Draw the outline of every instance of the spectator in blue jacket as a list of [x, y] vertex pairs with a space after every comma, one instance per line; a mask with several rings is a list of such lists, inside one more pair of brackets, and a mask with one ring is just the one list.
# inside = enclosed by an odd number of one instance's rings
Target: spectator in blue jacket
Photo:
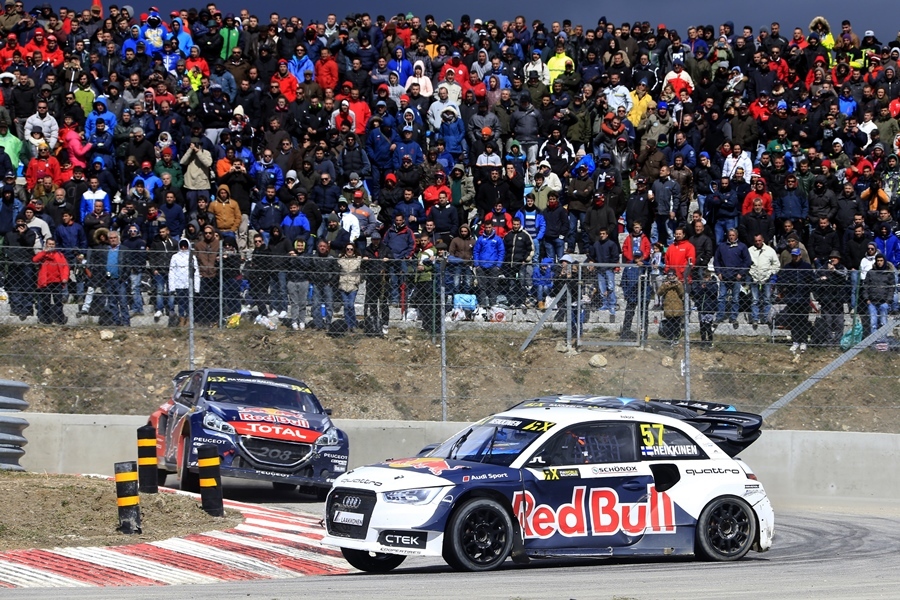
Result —
[[288, 213], [283, 219], [280, 225], [283, 234], [290, 242], [292, 247], [296, 240], [308, 241], [310, 234], [310, 222], [304, 213], [300, 211], [300, 202], [295, 199], [289, 202], [288, 209]]
[[138, 181], [142, 181], [151, 199], [156, 189], [164, 185], [162, 181], [152, 170], [153, 164], [148, 161], [144, 161], [141, 165], [141, 170], [138, 171], [131, 183], [132, 188]]
[[403, 189], [403, 200], [396, 205], [393, 215], [402, 215], [405, 221], [412, 230], [417, 231], [423, 226], [426, 219], [426, 214], [423, 206], [419, 200], [415, 197], [412, 189]]
[[[67, 259], [71, 263], [76, 255], [87, 251], [88, 245], [86, 235], [83, 226], [75, 221], [75, 216], [72, 210], [67, 209], [62, 212], [62, 221], [60, 225], [56, 227], [55, 234], [56, 243], [59, 250], [63, 252]], [[2, 212], [2, 207], [0, 207], [0, 212]]]
[[376, 200], [380, 200], [380, 189], [383, 178], [393, 167], [393, 152], [392, 148], [399, 140], [389, 123], [385, 122], [382, 117], [375, 115], [370, 121], [365, 144], [365, 149], [372, 169], [371, 179], [367, 181], [371, 195]]
[[790, 173], [785, 177], [785, 189], [775, 191], [773, 203], [773, 212], [779, 233], [783, 233], [783, 225], [785, 220], [791, 220], [797, 229], [801, 229], [806, 222], [810, 210], [806, 193], [799, 187], [796, 175]]
[[707, 196], [706, 203], [711, 209], [714, 216], [716, 244], [724, 243], [728, 230], [737, 229], [739, 222], [741, 206], [741, 202], [736, 191], [731, 186], [731, 179], [723, 176], [720, 180], [720, 184], [717, 190], [712, 194]]
[[481, 293], [480, 304], [489, 307], [494, 305], [497, 299], [500, 269], [504, 257], [505, 249], [502, 238], [496, 235], [493, 224], [489, 219], [482, 224], [482, 234], [478, 238], [473, 249], [473, 259], [479, 284], [478, 288]]
[[250, 217], [250, 227], [262, 235], [267, 245], [268, 243], [270, 230], [274, 226], [280, 225], [286, 212], [283, 204], [277, 198], [274, 184], [269, 184], [265, 189], [265, 194], [255, 205]]
[[401, 168], [403, 156], [410, 156], [414, 165], [421, 165], [424, 161], [424, 154], [421, 147], [413, 138], [414, 130], [412, 126], [404, 126], [401, 141], [397, 143], [393, 155], [392, 163], [394, 170]]
[[390, 283], [391, 304], [398, 304], [400, 296], [400, 286], [404, 283], [405, 275], [408, 269], [407, 259], [411, 258], [415, 250], [415, 237], [413, 231], [409, 228], [403, 214], [394, 214], [393, 219], [393, 227], [387, 230], [383, 237], [382, 244], [389, 248], [392, 256], [396, 259], [388, 263], [388, 268]]
[[723, 322], [725, 317], [726, 304], [730, 299], [729, 321], [736, 330], [738, 326], [737, 318], [738, 314], [741, 286], [748, 281], [748, 275], [752, 262], [747, 246], [738, 240], [738, 232], [736, 228], [730, 228], [727, 233], [727, 239], [718, 245], [714, 258], [714, 266], [720, 281], [718, 299], [718, 305], [717, 322]]

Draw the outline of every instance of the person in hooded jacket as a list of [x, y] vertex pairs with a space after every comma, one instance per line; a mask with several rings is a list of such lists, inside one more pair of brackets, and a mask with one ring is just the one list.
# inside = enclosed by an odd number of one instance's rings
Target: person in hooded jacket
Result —
[[870, 320], [870, 331], [874, 331], [887, 323], [888, 314], [895, 299], [897, 276], [895, 266], [879, 251], [875, 256], [873, 267], [866, 274], [862, 285], [861, 296], [864, 301]]
[[808, 216], [810, 223], [818, 223], [818, 218], [825, 218], [832, 220], [835, 216], [837, 212], [837, 200], [835, 194], [826, 185], [826, 178], [821, 175], [817, 175], [814, 180], [813, 186], [808, 195]]
[[189, 290], [192, 284], [194, 294], [200, 294], [200, 278], [199, 269], [196, 257], [192, 255], [190, 243], [186, 238], [179, 241], [179, 251], [172, 255], [168, 267], [168, 285], [170, 292], [174, 294], [175, 303], [178, 313], [179, 325], [183, 327], [188, 326], [189, 304]]
[[707, 197], [707, 205], [712, 209], [714, 216], [716, 244], [721, 244], [725, 239], [728, 230], [737, 228], [739, 220], [741, 204], [737, 192], [732, 189], [732, 180], [723, 176], [716, 191]]

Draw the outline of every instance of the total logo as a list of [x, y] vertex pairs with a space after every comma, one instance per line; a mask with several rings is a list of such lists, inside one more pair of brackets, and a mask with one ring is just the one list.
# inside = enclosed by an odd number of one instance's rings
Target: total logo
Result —
[[572, 494], [572, 501], [555, 508], [546, 504], [536, 504], [534, 497], [529, 491], [514, 493], [512, 505], [526, 538], [548, 539], [557, 533], [566, 537], [578, 537], [612, 535], [621, 532], [631, 535], [675, 533], [674, 502], [665, 492], [657, 492], [654, 485], [648, 485], [648, 502], [626, 503], [620, 502], [616, 490], [609, 488], [597, 488], [589, 489], [584, 486], [574, 487]]
[[238, 434], [243, 434], [258, 435], [269, 438], [293, 441], [311, 442], [318, 438], [321, 434], [314, 431], [287, 426], [279, 425], [275, 425], [259, 422], [232, 421], [230, 423]]

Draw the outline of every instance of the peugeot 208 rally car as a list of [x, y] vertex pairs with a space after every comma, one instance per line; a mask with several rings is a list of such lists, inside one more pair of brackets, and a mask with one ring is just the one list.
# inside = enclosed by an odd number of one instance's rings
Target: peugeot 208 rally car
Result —
[[337, 478], [326, 502], [326, 544], [338, 547], [351, 565], [365, 571], [383, 572], [399, 566], [408, 555], [441, 556], [455, 569], [478, 571], [495, 569], [509, 557], [518, 562], [554, 557], [671, 556], [696, 555], [715, 561], [736, 561], [752, 549], [762, 552], [771, 548], [775, 515], [762, 485], [747, 465], [733, 456], [760, 436], [761, 418], [722, 404], [635, 400], [605, 397], [566, 396], [533, 399], [473, 424], [423, 456], [386, 462], [354, 469]]
[[347, 470], [349, 448], [347, 436], [333, 425], [329, 414], [305, 383], [289, 377], [252, 371], [207, 368], [179, 373], [174, 380], [175, 389], [172, 398], [151, 415], [149, 422], [157, 430], [157, 458], [160, 483], [171, 473], [178, 473], [182, 488], [198, 492], [197, 448], [202, 445], [215, 445], [219, 451], [222, 476], [269, 481], [278, 489], [291, 489], [299, 485], [301, 491], [325, 497], [335, 476]]

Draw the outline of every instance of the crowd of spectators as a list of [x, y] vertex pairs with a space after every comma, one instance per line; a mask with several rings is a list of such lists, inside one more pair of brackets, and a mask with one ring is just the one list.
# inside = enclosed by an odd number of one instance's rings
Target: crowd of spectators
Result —
[[[587, 24], [470, 18], [436, 20], [431, 14], [351, 15], [307, 22], [296, 16], [221, 13], [213, 4], [169, 13], [96, 3], [80, 11], [8, 0], [0, 17], [0, 174], [4, 175], [0, 213], [6, 291], [12, 314], [62, 323], [61, 302], [79, 302], [78, 315], [101, 314], [120, 326], [144, 311], [144, 286], [150, 285], [148, 314], [184, 325], [186, 292], [196, 287], [199, 320], [218, 321], [220, 294], [228, 315], [248, 307], [300, 330], [308, 321], [325, 328], [341, 303], [348, 328], [357, 328], [356, 293], [367, 286], [378, 328], [387, 326], [390, 305], [411, 301], [424, 323], [434, 322], [435, 264], [445, 260], [450, 296], [474, 296], [476, 305], [540, 306], [580, 259], [598, 264], [593, 304], [615, 323], [617, 307], [626, 306], [622, 335], [628, 337], [640, 288], [659, 294], [661, 305], [674, 307], [678, 293], [716, 297], [699, 303], [708, 335], [721, 322], [736, 325], [742, 293], [753, 297], [748, 319], [754, 326], [770, 317], [773, 293], [805, 316], [817, 280], [839, 290], [826, 303], [834, 315], [829, 340], [843, 327], [844, 305], [869, 313], [874, 328], [897, 306], [900, 110], [900, 36], [884, 45], [870, 30], [859, 34], [846, 19], [837, 29], [818, 15], [806, 27], [693, 25], [682, 31], [645, 22]], [[808, 333], [797, 326], [795, 350], [803, 350]], [[628, 267], [640, 267], [649, 284], [640, 286]]]

